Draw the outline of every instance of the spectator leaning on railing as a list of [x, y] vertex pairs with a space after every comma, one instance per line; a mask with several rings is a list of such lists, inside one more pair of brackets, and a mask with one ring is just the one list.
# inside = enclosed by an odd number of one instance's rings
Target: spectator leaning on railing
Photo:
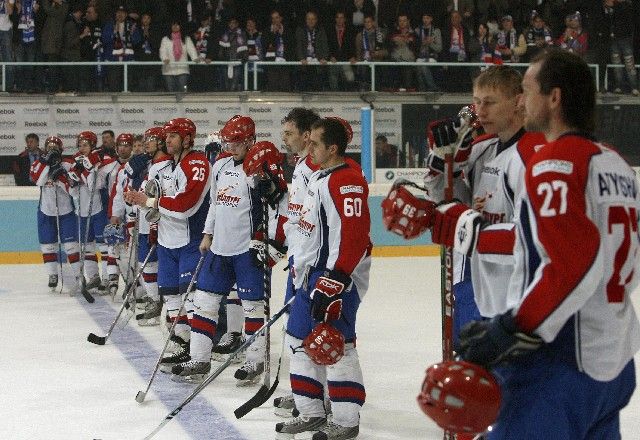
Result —
[[[355, 40], [356, 59], [358, 62], [385, 61], [388, 55], [388, 50], [386, 44], [386, 33], [376, 25], [375, 17], [371, 15], [367, 15], [364, 19], [364, 28], [356, 35]], [[357, 70], [359, 86], [361, 90], [368, 90], [370, 87], [370, 69], [365, 66], [358, 66]], [[384, 82], [386, 78], [378, 76], [380, 84]], [[376, 72], [379, 74], [384, 72]]]
[[182, 63], [187, 62], [189, 57], [193, 61], [198, 61], [198, 54], [192, 41], [189, 36], [183, 33], [181, 27], [180, 23], [174, 20], [171, 26], [169, 34], [163, 37], [160, 46], [160, 58], [164, 64], [162, 68], [162, 74], [165, 80], [166, 87], [168, 92], [186, 92], [189, 76], [189, 66], [176, 64], [178, 62]]
[[[42, 34], [42, 44], [41, 48], [44, 62], [60, 62], [63, 43], [63, 29], [69, 9], [69, 4], [61, 0], [45, 0], [42, 4], [42, 8], [46, 16], [43, 27]], [[48, 93], [55, 93], [59, 91], [60, 83], [60, 72], [61, 70], [59, 66], [48, 66], [46, 76], [46, 89]]]
[[[102, 29], [102, 36], [103, 54], [104, 60], [113, 62], [132, 61], [134, 58], [134, 47], [141, 42], [141, 37], [139, 28], [134, 20], [128, 17], [125, 5], [120, 5], [116, 10], [113, 20], [106, 21]], [[109, 91], [113, 92], [122, 91], [123, 87], [124, 72], [122, 67], [118, 66], [108, 66], [106, 72], [107, 83]]]
[[[293, 61], [295, 58], [295, 50], [294, 33], [283, 21], [283, 17], [279, 10], [273, 9], [270, 15], [271, 23], [268, 29], [263, 33], [265, 53], [265, 60], [270, 61]], [[267, 82], [267, 89], [270, 91], [285, 91], [290, 90], [290, 76], [291, 72], [287, 66], [266, 66]]]
[[[220, 36], [219, 44], [220, 60], [225, 61], [246, 61], [248, 52], [247, 41], [247, 34], [240, 26], [239, 19], [233, 16], [228, 19], [226, 31]], [[243, 67], [239, 65], [237, 66], [228, 66], [224, 71], [222, 82], [226, 91], [237, 91], [242, 89], [242, 73]]]

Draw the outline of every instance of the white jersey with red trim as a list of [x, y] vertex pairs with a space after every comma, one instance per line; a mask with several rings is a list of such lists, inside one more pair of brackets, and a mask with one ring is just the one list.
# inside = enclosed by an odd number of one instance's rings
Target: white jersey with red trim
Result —
[[299, 158], [294, 169], [288, 195], [287, 211], [286, 214], [287, 220], [284, 226], [284, 230], [289, 256], [295, 253], [297, 243], [295, 237], [295, 233], [301, 214], [302, 207], [307, 193], [307, 188], [310, 178], [314, 171], [318, 170], [318, 166], [314, 165], [311, 160], [308, 155], [303, 158]]
[[310, 178], [300, 217], [294, 235], [298, 244], [293, 255], [295, 268], [294, 284], [297, 289], [301, 287], [309, 270], [318, 269], [336, 270], [350, 276], [357, 288], [360, 296], [364, 296], [368, 288], [372, 244], [370, 240], [370, 217], [368, 205], [368, 185], [361, 173], [345, 164], [333, 168], [316, 170]]
[[158, 226], [158, 243], [166, 248], [180, 248], [195, 240], [200, 241], [207, 212], [210, 182], [210, 165], [205, 155], [198, 151], [189, 151], [177, 164], [171, 163], [172, 171], [166, 174], [166, 168], [159, 174], [162, 194], [158, 201], [158, 206], [161, 216]]
[[528, 162], [525, 176], [526, 194], [517, 205], [518, 243], [516, 257], [516, 269], [520, 279], [513, 278], [511, 287], [523, 292], [515, 313], [516, 322], [521, 330], [541, 337], [575, 359], [577, 367], [596, 380], [607, 381], [616, 377], [640, 347], [640, 325], [629, 297], [640, 281], [640, 237], [638, 229], [638, 214], [640, 210], [640, 193], [635, 173], [615, 151], [581, 136], [568, 134], [545, 146]]
[[126, 212], [126, 204], [124, 200], [124, 193], [129, 185], [129, 179], [125, 171], [126, 163], [120, 165], [116, 174], [115, 180], [111, 188], [109, 196], [109, 205], [107, 211], [107, 217], [110, 218], [114, 216], [118, 217], [123, 220], [124, 220]]
[[503, 145], [497, 137], [486, 138], [474, 144], [470, 157], [470, 166], [465, 170], [470, 186], [472, 196], [471, 205], [474, 209], [482, 213], [485, 220], [491, 225], [501, 225], [485, 229], [471, 259], [467, 261], [470, 266], [474, 290], [474, 297], [481, 315], [485, 317], [492, 317], [513, 307], [512, 296], [508, 289], [509, 280], [513, 272], [513, 234], [504, 228], [504, 222], [513, 222], [514, 212], [514, 198], [524, 191], [524, 176], [525, 164], [538, 146], [544, 144], [545, 138], [541, 133], [529, 133], [521, 130]]
[[[77, 208], [81, 217], [87, 217], [89, 214], [94, 215], [100, 212], [104, 209], [100, 192], [104, 187], [105, 179], [101, 176], [98, 163], [89, 171], [85, 169], [81, 171], [74, 170], [75, 166], [71, 168], [71, 172], [77, 177], [78, 184], [69, 191], [74, 199]], [[73, 157], [74, 162], [77, 157], [82, 155], [77, 152]]]
[[[172, 167], [173, 163], [173, 158], [167, 154], [163, 154], [152, 160], [146, 175], [140, 186], [140, 190], [144, 190], [147, 180], [154, 179], [160, 182], [163, 180], [163, 176], [167, 175], [167, 180], [171, 179], [170, 175], [173, 171]], [[146, 220], [145, 215], [148, 209], [135, 206], [127, 206], [127, 214], [133, 216], [138, 215], [138, 229], [140, 234], [149, 234], [150, 230], [149, 222]], [[131, 185], [131, 179], [129, 179], [129, 185]], [[131, 189], [130, 186], [127, 190]]]
[[112, 157], [108, 155], [104, 155], [101, 160], [99, 168], [99, 178], [103, 180], [103, 187], [108, 189], [110, 194], [114, 184], [116, 183], [118, 175], [120, 168], [124, 164], [116, 157]]
[[[30, 172], [30, 177], [36, 186], [40, 187], [39, 210], [44, 214], [48, 216], [64, 215], [73, 211], [73, 205], [72, 200], [68, 192], [69, 188], [68, 182], [66, 177], [61, 177], [53, 183], [49, 178], [50, 166], [38, 159], [31, 165]], [[65, 169], [69, 170], [72, 164], [68, 161], [63, 161], [62, 165]]]

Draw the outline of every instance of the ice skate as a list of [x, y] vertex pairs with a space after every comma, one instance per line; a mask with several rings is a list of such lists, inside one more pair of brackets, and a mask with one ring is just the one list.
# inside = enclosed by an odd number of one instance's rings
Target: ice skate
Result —
[[211, 367], [210, 362], [200, 362], [191, 360], [172, 366], [171, 371], [172, 375], [171, 380], [176, 382], [191, 383], [202, 383], [210, 371]]
[[353, 439], [357, 437], [359, 432], [359, 426], [351, 427], [344, 427], [336, 424], [332, 422], [329, 422], [318, 432], [313, 435], [312, 440], [346, 440]]
[[154, 301], [150, 299], [143, 313], [136, 315], [136, 319], [139, 326], [156, 326], [160, 324], [162, 308], [162, 304], [161, 301]]
[[119, 285], [119, 276], [116, 274], [111, 274], [110, 276], [109, 274], [108, 285], [108, 292], [112, 299], [114, 299], [117, 293]]
[[310, 439], [313, 434], [326, 425], [326, 417], [308, 417], [299, 416], [301, 417], [296, 417], [289, 421], [277, 423], [275, 428], [276, 432], [276, 439], [287, 440], [306, 439]]
[[296, 408], [293, 393], [285, 396], [275, 398], [273, 402], [274, 408], [274, 414], [284, 418], [296, 417], [300, 414]]
[[58, 275], [56, 274], [51, 274], [53, 275], [49, 275], [48, 286], [52, 292], [57, 288], [58, 284]]
[[[213, 349], [211, 359], [214, 361], [222, 362], [226, 361], [229, 355], [234, 352], [245, 342], [245, 338], [243, 334], [238, 332], [226, 332], [221, 338], [217, 345]], [[243, 362], [245, 356], [244, 353], [238, 353], [231, 362], [235, 363], [239, 363]]]
[[238, 381], [237, 386], [246, 386], [257, 382], [261, 373], [264, 371], [264, 363], [261, 362], [259, 363], [252, 361], [247, 361], [235, 372], [234, 376]]
[[87, 281], [86, 282], [85, 289], [87, 290], [98, 289], [101, 284], [101, 280], [99, 275], [97, 274]]
[[109, 289], [108, 288], [109, 282], [108, 278], [102, 278], [100, 283], [97, 287], [96, 289], [98, 294], [102, 296], [103, 296], [109, 293]]
[[191, 360], [190, 355], [190, 349], [189, 342], [185, 341], [178, 336], [175, 336], [171, 339], [178, 344], [177, 350], [170, 354], [163, 357], [160, 362], [160, 370], [165, 373], [170, 373], [173, 366], [180, 363], [187, 362]]

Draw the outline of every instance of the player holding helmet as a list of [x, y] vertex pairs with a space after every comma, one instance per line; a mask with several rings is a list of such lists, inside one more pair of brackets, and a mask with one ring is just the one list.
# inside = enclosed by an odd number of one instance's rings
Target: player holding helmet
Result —
[[[188, 360], [190, 331], [187, 316], [177, 316], [181, 303], [180, 295], [185, 293], [200, 256], [199, 245], [208, 207], [210, 166], [205, 154], [192, 150], [196, 134], [195, 124], [188, 118], [174, 118], [164, 125], [167, 153], [173, 157], [173, 161], [150, 173], [146, 193], [142, 191], [130, 191], [125, 194], [125, 201], [143, 207], [150, 212], [147, 218], [151, 222], [158, 217], [158, 285], [160, 294], [165, 298], [169, 318], [178, 322], [175, 328], [176, 341], [181, 345], [178, 351], [162, 360], [164, 365], [171, 365]], [[187, 301], [187, 314], [192, 312], [192, 301]]]

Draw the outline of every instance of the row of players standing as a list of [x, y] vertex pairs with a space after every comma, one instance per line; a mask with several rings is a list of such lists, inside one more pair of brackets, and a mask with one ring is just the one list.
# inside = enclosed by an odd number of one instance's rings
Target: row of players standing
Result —
[[[636, 225], [640, 200], [635, 173], [613, 148], [594, 139], [595, 82], [586, 63], [575, 54], [551, 49], [534, 58], [523, 79], [517, 71], [505, 66], [492, 66], [475, 78], [473, 100], [478, 119], [475, 125], [453, 118], [429, 124], [431, 151], [426, 180], [429, 197], [436, 201], [444, 200], [443, 152], [454, 148], [453, 179], [455, 200], [441, 203], [417, 199], [398, 184], [383, 203], [384, 221], [389, 229], [411, 238], [431, 228], [433, 242], [454, 248], [454, 318], [455, 349], [462, 361], [445, 362], [429, 369], [418, 401], [424, 412], [445, 429], [465, 435], [482, 433], [490, 439], [553, 438], [619, 438], [619, 412], [627, 404], [635, 388], [634, 354], [640, 346], [640, 325], [628, 297], [638, 284], [637, 270], [640, 241]], [[473, 138], [472, 129], [481, 127], [487, 134]], [[491, 368], [495, 379], [477, 366]]]

